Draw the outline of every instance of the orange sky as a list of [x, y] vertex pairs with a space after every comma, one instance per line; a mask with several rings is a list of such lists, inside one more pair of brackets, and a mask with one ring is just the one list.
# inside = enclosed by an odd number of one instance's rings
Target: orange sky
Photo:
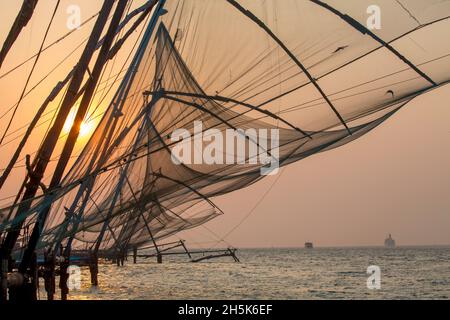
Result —
[[[258, 203], [254, 213], [226, 239], [237, 247], [284, 246], [302, 246], [305, 241], [311, 241], [320, 246], [363, 245], [380, 245], [390, 232], [400, 245], [429, 244], [450, 244], [450, 126], [450, 85], [418, 98], [380, 127], [357, 141], [336, 150], [317, 155], [283, 169], [282, 174], [267, 179], [249, 188], [214, 200], [226, 213], [206, 226], [219, 235], [224, 235], [237, 224]], [[24, 31], [0, 70], [0, 75], [35, 52], [46, 26], [33, 21]], [[46, 94], [77, 60], [75, 54], [33, 94], [22, 105], [16, 128], [30, 120], [36, 107], [32, 102]], [[17, 100], [30, 65], [0, 81], [1, 114]], [[2, 43], [22, 1], [0, 1], [0, 42]], [[83, 21], [99, 9], [99, 2], [83, 0], [72, 1], [64, 0], [62, 6], [79, 3], [83, 9]], [[205, 228], [201, 227], [180, 236], [197, 241], [210, 241], [214, 239]], [[66, 16], [63, 9], [55, 21], [55, 30], [48, 43], [68, 31], [64, 26]], [[41, 65], [54, 65], [55, 59], [63, 57], [67, 52], [59, 48], [42, 58]], [[10, 195], [24, 174], [16, 169], [13, 181], [6, 191], [2, 190], [1, 196]], [[51, 9], [37, 10], [37, 21], [48, 21]], [[74, 35], [72, 47], [87, 35], [89, 27]], [[4, 155], [11, 153], [14, 149], [6, 146], [1, 152], [0, 162], [3, 168], [7, 159]], [[35, 83], [48, 69], [40, 68], [32, 79], [31, 84]], [[45, 125], [35, 135], [43, 134]], [[144, 1], [135, 1], [134, 8]], [[46, 0], [53, 7], [53, 0]], [[270, 187], [268, 194], [261, 200]], [[4, 118], [0, 124], [5, 125]]]

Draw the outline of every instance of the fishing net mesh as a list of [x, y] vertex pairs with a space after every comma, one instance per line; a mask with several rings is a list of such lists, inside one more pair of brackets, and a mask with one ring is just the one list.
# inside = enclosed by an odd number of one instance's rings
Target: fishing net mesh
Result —
[[[173, 235], [182, 230], [198, 226], [223, 213], [209, 199], [249, 186], [262, 178], [261, 170], [268, 165], [257, 161], [261, 157], [274, 158], [274, 139], [271, 135], [255, 137], [244, 132], [272, 132], [278, 130], [278, 160], [281, 167], [314, 154], [338, 147], [360, 137], [376, 127], [417, 96], [447, 83], [450, 79], [450, 3], [436, 0], [422, 1], [349, 1], [253, 0], [227, 1], [191, 0], [169, 1], [164, 5], [168, 13], [160, 17], [153, 33], [148, 30], [127, 73], [94, 133], [58, 189], [32, 200], [32, 210], [16, 214], [14, 206], [3, 209], [3, 231], [26, 219], [32, 224], [38, 212], [51, 204], [50, 215], [44, 227], [40, 247], [55, 246], [72, 241], [73, 248], [97, 248], [101, 250], [123, 250]], [[233, 140], [243, 139], [246, 153], [240, 163], [175, 163], [172, 158], [174, 148], [173, 133], [181, 128], [194, 137], [188, 144], [204, 150], [231, 129], [238, 133]], [[374, 5], [382, 10], [381, 29], [369, 30], [367, 26], [367, 9]], [[216, 159], [226, 159], [238, 146], [227, 149], [223, 140], [213, 152]], [[195, 141], [196, 123], [201, 122], [202, 141]], [[191, 147], [193, 158], [196, 151]]]

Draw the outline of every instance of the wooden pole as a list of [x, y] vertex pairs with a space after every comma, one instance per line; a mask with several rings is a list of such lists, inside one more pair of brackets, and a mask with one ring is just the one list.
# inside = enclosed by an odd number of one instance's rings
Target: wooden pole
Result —
[[52, 251], [50, 249], [45, 251], [44, 258], [44, 269], [43, 278], [44, 276], [45, 289], [47, 293], [47, 300], [51, 301], [54, 300], [55, 288], [56, 288], [55, 281], [55, 257]]
[[61, 300], [67, 300], [68, 296], [69, 290], [67, 283], [69, 278], [68, 269], [70, 262], [70, 247], [69, 250], [64, 250], [63, 246], [61, 245], [59, 249], [60, 253], [60, 258], [62, 259], [60, 262], [60, 271], [59, 284]]
[[4, 255], [0, 253], [0, 303], [6, 301], [7, 299], [7, 289], [8, 291], [7, 284], [8, 262], [8, 260]]
[[16, 40], [23, 28], [27, 25], [29, 21], [32, 17], [35, 8], [39, 0], [24, 0], [21, 8], [12, 26], [4, 43], [0, 52], [0, 69], [6, 56]]
[[190, 253], [184, 243], [184, 240], [180, 240], [180, 243], [184, 249], [187, 254], [190, 260], [191, 258], [192, 260], [192, 257]]
[[[160, 15], [164, 13], [164, 10], [163, 10], [166, 0], [158, 0], [158, 4], [151, 19], [148, 27], [145, 33], [142, 41], [132, 65], [131, 68], [136, 68], [136, 70], [131, 70], [130, 77], [134, 78], [137, 69], [142, 60], [145, 49], [147, 46], [153, 33]], [[103, 224], [100, 232], [95, 244], [94, 249], [97, 253], [104, 235], [109, 225], [109, 218], [112, 213], [115, 204], [120, 193], [120, 189], [124, 182], [124, 178], [126, 177], [126, 173], [131, 162], [128, 162], [123, 170], [123, 173], [120, 175], [116, 190], [114, 193], [109, 211], [107, 215], [107, 218]], [[151, 108], [161, 97], [161, 93], [153, 95], [152, 100], [149, 104]], [[126, 85], [127, 94], [130, 88], [130, 83], [133, 81], [129, 80], [131, 81]], [[107, 142], [111, 140], [112, 130], [107, 138]], [[135, 143], [135, 144], [139, 142], [139, 133]], [[132, 148], [136, 149], [136, 145]], [[148, 112], [147, 110], [144, 112]]]
[[94, 251], [90, 250], [90, 262], [89, 266], [91, 278], [91, 285], [96, 286], [98, 286], [98, 259], [97, 252], [92, 252]]
[[[58, 95], [71, 78], [73, 74], [73, 69], [66, 77], [55, 86], [49, 95], [41, 105], [27, 129], [8, 164], [4, 169], [0, 177], [0, 189], [2, 188], [11, 171], [14, 167], [28, 139], [50, 102], [52, 102]], [[122, 38], [118, 40], [114, 46], [111, 49], [108, 55], [108, 59], [112, 59], [117, 53], [128, 38], [144, 20], [145, 18], [151, 11], [158, 0], [154, 0], [153, 2], [145, 5], [139, 9], [137, 9], [129, 14], [122, 22], [116, 32], [118, 35], [125, 26], [138, 12], [143, 12]], [[97, 43], [96, 49], [100, 48], [104, 41], [104, 38]], [[84, 92], [85, 86], [79, 91], [78, 95], [81, 96]]]
[[[90, 75], [82, 100], [77, 112], [74, 122], [64, 146], [62, 153], [59, 159], [49, 187], [51, 189], [59, 185], [69, 160], [78, 137], [81, 124], [86, 114], [103, 68], [107, 60], [109, 51], [114, 39], [116, 31], [126, 7], [128, 0], [119, 0], [102, 47], [97, 58], [93, 71]], [[50, 210], [50, 205], [49, 205], [39, 213], [38, 220], [34, 227], [33, 232], [21, 263], [19, 270], [24, 271], [27, 263], [27, 255], [34, 251], [40, 236], [41, 231]]]
[[135, 245], [133, 248], [133, 263], [136, 264], [137, 262], [137, 255], [138, 249]]
[[[96, 46], [113, 5], [114, 0], [105, 0], [92, 32], [80, 59], [74, 70], [72, 78], [67, 91], [52, 127], [49, 131], [43, 142], [42, 146], [39, 150], [37, 155], [33, 172], [28, 173], [29, 181], [26, 186], [22, 200], [18, 207], [16, 217], [30, 209], [32, 201], [31, 200], [36, 194], [40, 185], [48, 164], [66, 120], [73, 105], [76, 96], [79, 90], [90, 61]], [[20, 233], [23, 222], [17, 225], [15, 229], [10, 231], [7, 235], [3, 244], [3, 254], [9, 257]], [[22, 260], [22, 268], [18, 271], [25, 272], [24, 268], [30, 263]], [[39, 230], [43, 226], [38, 226]], [[28, 258], [32, 255], [28, 254]]]
[[38, 269], [37, 256], [35, 252], [33, 252], [31, 260], [30, 271], [31, 279], [28, 293], [30, 297], [31, 300], [37, 300], [38, 281], [39, 281]]
[[89, 79], [82, 99], [69, 134], [58, 162], [50, 184], [50, 188], [58, 185], [59, 184], [71, 156], [79, 134], [82, 122], [87, 112], [104, 66], [108, 59], [110, 49], [112, 45], [115, 35], [117, 29], [128, 2], [128, 0], [119, 0], [108, 30], [101, 48], [95, 65]]

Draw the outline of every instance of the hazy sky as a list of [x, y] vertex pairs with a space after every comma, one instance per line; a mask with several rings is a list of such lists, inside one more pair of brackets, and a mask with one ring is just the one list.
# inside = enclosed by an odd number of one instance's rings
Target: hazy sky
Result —
[[[450, 85], [418, 98], [382, 125], [362, 138], [341, 148], [314, 156], [283, 169], [281, 174], [267, 178], [251, 187], [214, 200], [226, 214], [205, 225], [220, 237], [226, 234], [253, 210], [252, 214], [226, 240], [236, 247], [277, 246], [302, 246], [305, 241], [312, 241], [319, 246], [364, 245], [380, 245], [390, 232], [400, 245], [429, 244], [450, 244]], [[32, 35], [41, 34], [44, 27], [31, 24], [13, 52], [15, 59], [6, 61], [1, 73], [31, 54], [41, 38]], [[1, 81], [2, 112], [13, 102], [17, 100], [17, 94], [11, 95], [5, 86], [14, 87], [25, 81], [23, 71], [19, 77]], [[2, 16], [0, 39], [2, 43], [13, 17], [11, 12], [17, 12], [19, 5], [9, 6], [3, 0], [0, 6]], [[192, 243], [216, 240], [206, 228], [201, 227], [179, 235]], [[65, 71], [59, 71], [36, 93], [38, 97], [49, 90]], [[90, 8], [84, 18], [95, 12], [96, 8]], [[62, 29], [49, 40], [68, 31]], [[44, 73], [38, 72], [34, 80]], [[57, 21], [63, 21], [64, 16], [60, 16]], [[29, 115], [24, 114], [24, 124]], [[74, 56], [66, 64], [75, 61]]]
[[[268, 189], [272, 188], [250, 217], [226, 239], [235, 246], [301, 246], [307, 240], [321, 246], [361, 245], [381, 245], [386, 235], [390, 232], [400, 245], [431, 244], [450, 244], [450, 85], [418, 98], [378, 128], [361, 138], [338, 149], [313, 156], [283, 169], [281, 176], [271, 177], [249, 188], [215, 201], [227, 213], [206, 226], [220, 235], [226, 234], [258, 203]], [[193, 233], [204, 233], [204, 239], [213, 237], [207, 230], [201, 228]]]

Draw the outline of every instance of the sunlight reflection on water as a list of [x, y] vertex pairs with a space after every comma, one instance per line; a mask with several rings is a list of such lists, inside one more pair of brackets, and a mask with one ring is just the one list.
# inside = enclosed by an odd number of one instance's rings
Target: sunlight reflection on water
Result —
[[[448, 299], [450, 295], [450, 248], [439, 247], [437, 248], [399, 248], [395, 249], [373, 248], [320, 248], [311, 250], [299, 249], [247, 249], [237, 251], [242, 263], [234, 263], [230, 257], [198, 263], [189, 263], [186, 256], [172, 257], [165, 257], [163, 264], [158, 264], [152, 259], [138, 259], [138, 264], [132, 264], [131, 258], [122, 268], [112, 264], [99, 265], [99, 288], [91, 288], [88, 268], [82, 268], [82, 290], [71, 292], [70, 299], [418, 299]], [[369, 290], [366, 285], [367, 277], [366, 270], [369, 265], [378, 265], [381, 269], [381, 290]], [[41, 298], [46, 297], [41, 284]]]

